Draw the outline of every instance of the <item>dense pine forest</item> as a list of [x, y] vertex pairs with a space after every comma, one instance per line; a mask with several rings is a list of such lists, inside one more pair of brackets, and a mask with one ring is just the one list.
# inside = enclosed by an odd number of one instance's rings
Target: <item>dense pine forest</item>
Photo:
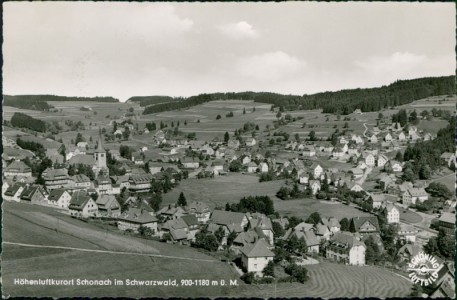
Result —
[[73, 102], [76, 101], [99, 102], [119, 102], [119, 100], [112, 97], [71, 97], [51, 95], [4, 95], [3, 98], [4, 99], [3, 106], [9, 106], [23, 109], [27, 109], [43, 111], [48, 111], [54, 107], [46, 102], [61, 101], [69, 101]]
[[32, 117], [25, 114], [16, 112], [12, 117], [11, 120], [11, 125], [15, 127], [21, 128], [25, 128], [40, 132], [45, 132], [46, 130], [46, 124], [44, 121], [36, 119]]
[[175, 102], [164, 103], [147, 106], [142, 114], [148, 114], [179, 109], [183, 109], [211, 101], [218, 100], [236, 99], [245, 100], [252, 100], [256, 102], [268, 103], [285, 110], [314, 109], [323, 109], [323, 113], [346, 114], [352, 113], [356, 109], [360, 109], [364, 112], [373, 111], [378, 111], [383, 108], [411, 103], [416, 100], [431, 96], [442, 95], [451, 95], [455, 94], [455, 76], [448, 76], [446, 77], [435, 77], [407, 80], [399, 80], [389, 85], [376, 88], [356, 89], [343, 90], [334, 92], [327, 92], [301, 96], [297, 95], [284, 95], [275, 93], [259, 92], [223, 93], [202, 94], [181, 99]]

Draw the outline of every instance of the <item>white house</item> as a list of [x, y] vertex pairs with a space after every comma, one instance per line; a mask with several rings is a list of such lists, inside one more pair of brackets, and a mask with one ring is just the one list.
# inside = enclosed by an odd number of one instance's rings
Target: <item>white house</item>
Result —
[[365, 161], [366, 165], [371, 167], [375, 166], [375, 158], [373, 154], [369, 153], [365, 155]]
[[256, 163], [254, 162], [249, 162], [251, 163], [247, 164], [247, 172], [250, 173], [255, 173], [257, 171], [258, 167]]
[[20, 201], [20, 197], [22, 193], [27, 186], [25, 183], [21, 182], [17, 182], [13, 184], [5, 191], [5, 192], [3, 196], [4, 200], [10, 201], [14, 201], [18, 202]]
[[3, 171], [4, 176], [9, 176], [28, 177], [32, 177], [32, 169], [22, 161], [13, 161], [11, 164], [6, 167]]
[[417, 201], [423, 202], [427, 200], [428, 200], [428, 195], [424, 188], [409, 188], [404, 192], [402, 196], [402, 200], [403, 204], [408, 205], [408, 206], [412, 204], [415, 205]]
[[66, 189], [54, 189], [49, 193], [48, 200], [48, 204], [52, 206], [56, 206], [60, 208], [67, 209], [68, 209], [72, 197], [68, 192]]
[[317, 194], [320, 190], [321, 189], [321, 185], [319, 180], [310, 180], [309, 183], [309, 187], [313, 195]]
[[251, 147], [256, 145], [256, 139], [252, 137], [248, 138], [247, 138], [245, 142], [245, 144], [247, 147]]
[[314, 163], [311, 167], [311, 168], [314, 178], [320, 178], [320, 176], [321, 176], [323, 172], [323, 168], [318, 164]]
[[261, 173], [267, 173], [269, 169], [268, 164], [264, 162], [261, 162], [259, 165], [259, 169]]
[[381, 167], [381, 168], [385, 166], [385, 165], [388, 161], [388, 158], [384, 155], [382, 154], [378, 156], [377, 163], [377, 167]]
[[333, 237], [329, 240], [328, 245], [326, 249], [326, 257], [333, 260], [345, 263], [351, 265], [357, 265], [361, 266], [365, 265], [365, 257], [366, 247], [363, 242], [358, 240], [352, 233], [340, 231], [340, 232], [335, 233]]
[[131, 230], [137, 233], [140, 226], [151, 228], [154, 234], [158, 234], [158, 219], [147, 211], [143, 209], [137, 208], [130, 208], [129, 210], [123, 213], [118, 217], [118, 222], [117, 222], [119, 230]]
[[375, 134], [373, 134], [367, 139], [371, 142], [369, 143], [377, 143], [378, 141], [378, 140]]
[[400, 222], [400, 211], [394, 204], [386, 202], [383, 211], [384, 216], [386, 217], [388, 225], [389, 224], [396, 224]]
[[403, 168], [401, 163], [395, 160], [390, 160], [385, 164], [384, 168], [386, 172], [391, 172], [389, 173], [396, 172], [402, 172]]
[[269, 250], [267, 243], [264, 240], [260, 239], [253, 244], [248, 244], [240, 249], [241, 255], [241, 261], [244, 267], [248, 272], [252, 272], [261, 277], [264, 276], [262, 272], [269, 262], [273, 260], [274, 256], [273, 252]]
[[305, 146], [303, 150], [303, 156], [308, 157], [314, 157], [316, 154], [316, 150], [314, 146]]
[[98, 208], [94, 200], [84, 191], [78, 191], [73, 193], [69, 206], [70, 215], [73, 216], [86, 218], [92, 216], [97, 216], [98, 212]]

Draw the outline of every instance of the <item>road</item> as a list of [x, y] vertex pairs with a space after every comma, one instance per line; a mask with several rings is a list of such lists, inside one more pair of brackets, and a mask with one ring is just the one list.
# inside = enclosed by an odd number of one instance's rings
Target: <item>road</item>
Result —
[[118, 251], [102, 250], [91, 249], [79, 248], [60, 246], [38, 245], [3, 241], [3, 244], [15, 245], [18, 246], [36, 248], [60, 249], [67, 250], [81, 251], [85, 252], [102, 253], [113, 254], [130, 255], [145, 256], [161, 258], [168, 258], [182, 260], [187, 260], [203, 262], [208, 262], [212, 263], [217, 262], [216, 260], [202, 259], [182, 257], [176, 256], [172, 256], [156, 254], [145, 253], [131, 252]]

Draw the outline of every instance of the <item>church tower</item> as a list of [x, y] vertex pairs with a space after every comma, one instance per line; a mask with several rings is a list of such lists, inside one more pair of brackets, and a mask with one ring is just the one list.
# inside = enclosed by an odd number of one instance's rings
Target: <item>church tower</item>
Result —
[[107, 168], [106, 157], [106, 152], [102, 145], [102, 140], [100, 136], [99, 139], [97, 147], [94, 152], [95, 165], [98, 170], [99, 168], [99, 170]]

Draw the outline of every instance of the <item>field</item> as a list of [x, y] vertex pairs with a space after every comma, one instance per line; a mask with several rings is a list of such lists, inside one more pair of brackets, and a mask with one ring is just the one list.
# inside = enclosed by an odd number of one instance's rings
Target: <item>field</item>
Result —
[[[455, 173], [450, 173], [450, 174], [440, 177], [436, 179], [432, 179], [432, 181], [440, 182], [441, 183], [445, 185], [450, 191], [454, 193], [456, 186], [456, 178]], [[449, 172], [451, 172], [450, 170]]]
[[400, 221], [409, 223], [414, 224], [419, 223], [424, 219], [418, 214], [410, 210], [401, 210], [400, 215]]
[[258, 176], [251, 175], [232, 174], [225, 176], [221, 176], [211, 179], [189, 179], [182, 182], [170, 192], [163, 195], [163, 204], [176, 204], [180, 192], [184, 193], [188, 203], [195, 201], [201, 201], [206, 203], [212, 208], [217, 206], [224, 207], [227, 202], [232, 203], [238, 202], [242, 198], [246, 196], [260, 196], [267, 195], [273, 200], [275, 209], [282, 215], [306, 218], [312, 213], [316, 211], [325, 216], [333, 216], [340, 218], [367, 214], [353, 207], [341, 204], [337, 202], [321, 201], [313, 199], [281, 200], [275, 196], [276, 193], [283, 184], [284, 180], [258, 183]]
[[[16, 296], [61, 297], [65, 296], [98, 297], [105, 296], [114, 297], [125, 296], [137, 298], [146, 296], [165, 297], [270, 297], [275, 295], [274, 285], [249, 286], [240, 281], [237, 274], [232, 267], [196, 250], [184, 246], [165, 244], [153, 241], [140, 239], [109, 231], [105, 231], [96, 226], [68, 217], [48, 208], [33, 206], [28, 204], [4, 203], [4, 232], [3, 241], [10, 242], [83, 248], [88, 251], [26, 247], [8, 244], [3, 244], [2, 260], [2, 271], [3, 295]], [[310, 279], [306, 284], [292, 283], [282, 283], [277, 285], [275, 294], [279, 297], [296, 297], [301, 296], [329, 298], [338, 297], [399, 297], [406, 296], [410, 289], [410, 283], [381, 268], [347, 266], [330, 263], [323, 263], [318, 265], [308, 266]], [[81, 279], [96, 280], [115, 279], [160, 280], [177, 279], [178, 285], [182, 279], [206, 279], [226, 282], [227, 286], [188, 287], [152, 286], [76, 286], [25, 286], [13, 285], [13, 278], [38, 279]], [[146, 255], [88, 252], [92, 250], [106, 251], [110, 250], [146, 253]], [[237, 280], [238, 286], [228, 286], [229, 280]], [[177, 257], [175, 258], [156, 257], [161, 254]], [[81, 229], [77, 232], [73, 231], [75, 225]]]

